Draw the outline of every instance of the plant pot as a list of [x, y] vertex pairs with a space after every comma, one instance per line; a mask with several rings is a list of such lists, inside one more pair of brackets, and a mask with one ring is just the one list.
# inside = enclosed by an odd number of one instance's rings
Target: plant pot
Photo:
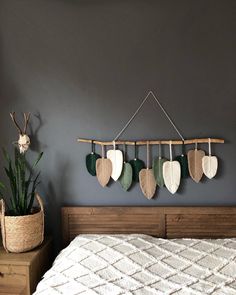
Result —
[[6, 251], [9, 252], [19, 253], [28, 251], [33, 249], [42, 243], [44, 238], [44, 210], [42, 200], [38, 194], [36, 194], [36, 198], [39, 204], [39, 210], [35, 213], [29, 215], [19, 216], [5, 216], [5, 204], [3, 200], [0, 201], [2, 205], [1, 227], [2, 235], [3, 245]]

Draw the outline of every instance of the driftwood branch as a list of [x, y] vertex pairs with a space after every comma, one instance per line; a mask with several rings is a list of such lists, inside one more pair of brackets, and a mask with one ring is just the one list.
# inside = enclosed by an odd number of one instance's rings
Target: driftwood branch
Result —
[[[209, 138], [201, 138], [197, 139], [189, 139], [184, 141], [184, 142], [180, 140], [140, 140], [136, 141], [120, 140], [116, 141], [115, 144], [118, 145], [122, 144], [129, 145], [139, 145], [145, 145], [148, 143], [151, 145], [156, 145], [160, 144], [164, 145], [168, 145], [171, 143], [174, 145], [181, 145], [184, 143], [185, 145], [199, 143], [207, 143], [209, 142]], [[76, 140], [81, 143], [92, 143], [92, 140], [94, 144], [95, 144], [107, 146], [113, 145], [113, 142], [111, 141], [100, 141], [92, 139], [86, 139], [80, 138]], [[214, 138], [210, 138], [211, 143], [224, 143], [224, 139]]]

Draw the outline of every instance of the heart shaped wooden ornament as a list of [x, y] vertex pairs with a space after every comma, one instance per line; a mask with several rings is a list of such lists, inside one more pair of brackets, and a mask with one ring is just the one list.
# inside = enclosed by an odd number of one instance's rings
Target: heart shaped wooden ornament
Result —
[[91, 153], [86, 156], [86, 166], [87, 170], [92, 176], [96, 176], [96, 163], [97, 159], [101, 158], [100, 155], [95, 153], [95, 147], [93, 141], [92, 142], [92, 149]]
[[147, 141], [147, 167], [146, 169], [142, 169], [139, 173], [139, 177], [140, 187], [144, 195], [147, 199], [151, 199], [154, 195], [156, 190], [156, 183], [152, 168], [151, 170], [150, 168], [149, 170], [149, 144]]
[[98, 182], [102, 185], [100, 186], [105, 187], [108, 183], [110, 179], [112, 171], [112, 164], [110, 160], [105, 158], [104, 155], [104, 148], [102, 144], [102, 158], [97, 160], [96, 163], [96, 171]]
[[194, 150], [190, 150], [187, 155], [188, 157], [188, 162], [189, 172], [192, 179], [197, 183], [199, 183], [203, 175], [202, 160], [205, 155], [205, 152], [202, 150], [198, 150], [197, 147], [197, 143]]
[[170, 142], [169, 146], [170, 150], [170, 161], [166, 161], [163, 165], [163, 176], [165, 185], [169, 191], [173, 194], [178, 190], [180, 184], [181, 174], [181, 170], [180, 163], [177, 161], [173, 161], [172, 158], [172, 145]]
[[211, 143], [209, 138], [208, 148], [209, 146], [209, 155], [202, 158], [202, 165], [203, 173], [210, 179], [211, 179], [216, 175], [218, 168], [218, 160], [216, 156], [212, 156], [211, 153]]
[[134, 159], [129, 162], [132, 167], [133, 173], [133, 181], [135, 182], [139, 182], [139, 173], [145, 166], [144, 162], [142, 160], [138, 159], [138, 150], [136, 145], [136, 141], [135, 144], [135, 155]]
[[112, 172], [111, 176], [114, 181], [117, 181], [119, 178], [122, 172], [123, 164], [123, 155], [121, 151], [116, 149], [115, 144], [114, 142], [113, 144], [113, 148], [112, 150], [108, 150], [107, 154], [107, 158], [111, 160], [112, 164]]
[[154, 175], [156, 182], [156, 183], [159, 187], [163, 187], [164, 186], [163, 169], [163, 164], [168, 160], [163, 158], [162, 159], [161, 152], [161, 144], [159, 144], [159, 156], [155, 158], [154, 158], [152, 167]]

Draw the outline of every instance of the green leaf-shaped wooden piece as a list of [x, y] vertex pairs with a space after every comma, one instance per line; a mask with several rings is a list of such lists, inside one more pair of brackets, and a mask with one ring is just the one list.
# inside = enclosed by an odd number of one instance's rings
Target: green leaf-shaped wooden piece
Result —
[[136, 158], [134, 159], [129, 162], [132, 167], [133, 173], [133, 181], [135, 182], [139, 182], [139, 172], [145, 167], [145, 163], [141, 160]]
[[86, 157], [86, 166], [88, 171], [92, 176], [96, 176], [96, 163], [97, 159], [101, 158], [100, 155], [93, 152], [89, 154]]
[[164, 186], [163, 171], [163, 165], [167, 160], [167, 159], [159, 157], [158, 157], [153, 160], [153, 164], [152, 167], [154, 175], [156, 182], [159, 187], [163, 187]]
[[185, 178], [189, 177], [188, 162], [188, 160], [187, 155], [182, 154], [182, 155], [176, 157], [175, 160], [179, 162], [181, 167], [181, 178]]
[[124, 162], [122, 171], [121, 175], [119, 179], [119, 181], [123, 189], [126, 191], [129, 189], [132, 183], [133, 176], [133, 172], [131, 164], [129, 163]]

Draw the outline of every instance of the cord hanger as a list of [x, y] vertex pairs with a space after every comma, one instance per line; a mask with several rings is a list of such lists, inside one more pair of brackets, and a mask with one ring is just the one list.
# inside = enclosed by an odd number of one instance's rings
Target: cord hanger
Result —
[[113, 140], [114, 141], [115, 141], [120, 137], [130, 124], [137, 115], [149, 97], [152, 96], [157, 103], [160, 108], [164, 114], [175, 130], [183, 142], [184, 140], [184, 138], [171, 118], [160, 102], [160, 101], [157, 97], [153, 92], [154, 91], [149, 91], [148, 93], [143, 100], [139, 106], [131, 117], [127, 122], [123, 128], [121, 130], [116, 136]]

